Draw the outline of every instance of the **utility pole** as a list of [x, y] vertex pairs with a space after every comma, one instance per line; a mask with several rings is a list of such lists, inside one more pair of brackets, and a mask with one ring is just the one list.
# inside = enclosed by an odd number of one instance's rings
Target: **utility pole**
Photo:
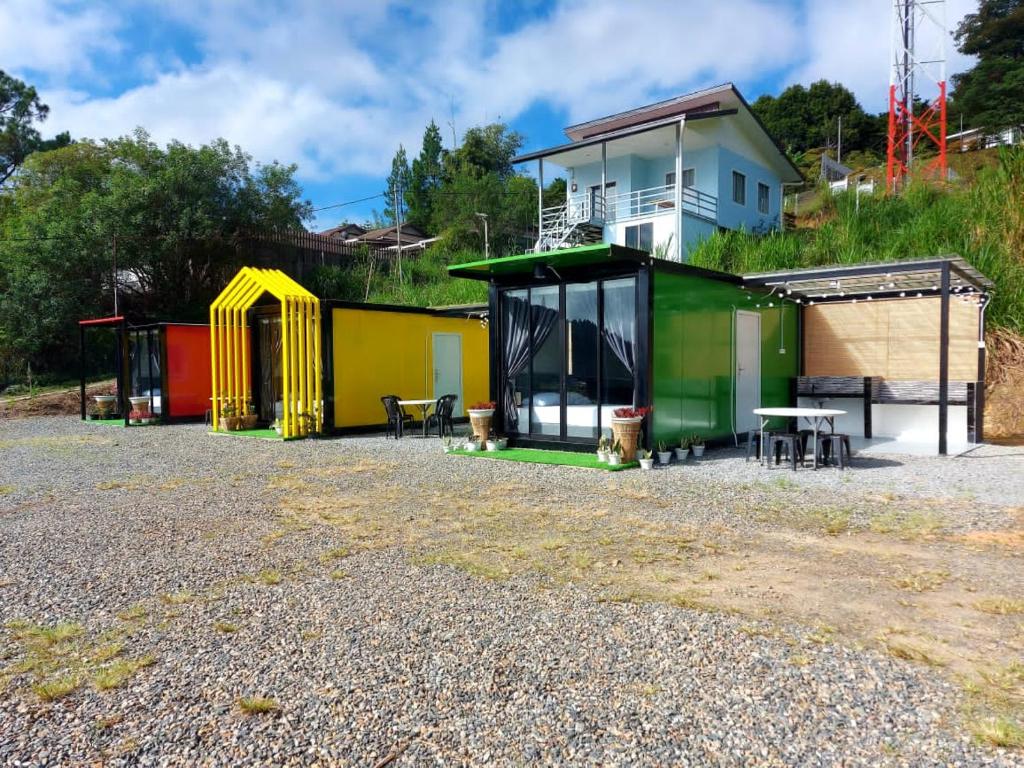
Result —
[[842, 149], [842, 117], [841, 114], [838, 118], [837, 143], [837, 162], [841, 163]]
[[488, 214], [477, 212], [475, 215], [483, 220], [484, 232], [485, 260], [489, 259], [489, 247], [488, 224]]
[[403, 280], [402, 267], [402, 251], [401, 228], [402, 220], [401, 201], [402, 197], [401, 180], [397, 179], [395, 186], [395, 193], [394, 208], [396, 221], [397, 257], [398, 276], [400, 284]]

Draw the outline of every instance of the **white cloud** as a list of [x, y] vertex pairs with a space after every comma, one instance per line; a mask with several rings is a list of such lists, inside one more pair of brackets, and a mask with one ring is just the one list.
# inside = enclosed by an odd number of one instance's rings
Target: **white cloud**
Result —
[[[574, 122], [668, 95], [723, 82], [805, 82], [823, 77], [847, 83], [870, 110], [883, 108], [887, 82], [889, 0], [800, 0], [804, 6], [770, 0], [636, 0], [561, 0], [548, 13], [508, 30], [497, 29], [495, 2], [324, 0], [135, 0], [133, 8], [148, 11], [153, 22], [187, 30], [195, 55], [135, 51], [127, 45], [130, 25], [122, 23], [123, 66], [141, 83], [108, 96], [86, 93], [83, 81], [67, 84], [67, 74], [117, 45], [110, 31], [119, 28], [114, 5], [69, 6], [57, 0], [0, 0], [0, 28], [17, 16], [26, 32], [0, 43], [0, 60], [51, 75], [39, 88], [52, 108], [48, 130], [70, 130], [74, 136], [104, 137], [124, 134], [141, 124], [160, 142], [175, 138], [195, 144], [223, 136], [260, 159], [299, 163], [301, 179], [320, 181], [352, 174], [384, 175], [399, 141], [415, 152], [425, 122], [433, 117], [444, 127], [452, 103], [459, 128], [493, 119], [513, 120], [539, 101], [566, 112]], [[951, 25], [971, 7], [974, 0], [949, 0]]]
[[63, 4], [33, 0], [0, 0], [0, 66], [11, 71], [32, 70], [43, 72], [57, 80], [74, 70], [90, 70], [91, 57], [95, 52], [116, 50], [118, 44], [114, 34], [118, 25], [115, 15], [102, 8], [91, 6], [71, 9]]

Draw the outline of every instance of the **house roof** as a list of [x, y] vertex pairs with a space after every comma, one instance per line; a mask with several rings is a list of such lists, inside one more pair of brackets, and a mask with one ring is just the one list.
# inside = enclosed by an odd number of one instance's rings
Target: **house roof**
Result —
[[[393, 245], [397, 243], [397, 226], [391, 226], [365, 231], [356, 237], [352, 238], [355, 242], [374, 244], [382, 244]], [[412, 224], [402, 223], [401, 228], [401, 242], [402, 246], [417, 244], [428, 237], [422, 230]]]
[[710, 279], [739, 284], [740, 278], [731, 274], [709, 270], [653, 257], [645, 251], [614, 244], [601, 243], [591, 245], [522, 254], [486, 260], [481, 260], [448, 266], [450, 276], [472, 279], [487, 280], [512, 275], [524, 275], [532, 273], [537, 265], [555, 269], [608, 265], [619, 266], [627, 265], [652, 266], [660, 270], [697, 275]]
[[329, 229], [319, 233], [319, 236], [340, 239], [347, 239], [365, 234], [368, 231], [363, 227], [357, 224], [351, 223], [347, 223]]
[[772, 136], [736, 87], [731, 82], [714, 87], [567, 127], [564, 132], [571, 139], [569, 143], [520, 155], [512, 159], [515, 163], [555, 156], [579, 148], [597, 145], [674, 125], [684, 116], [687, 122], [717, 118], [735, 118], [745, 124], [784, 181], [795, 183], [803, 180], [803, 175], [786, 154], [776, 139]]
[[958, 255], [949, 255], [928, 259], [918, 259], [892, 262], [845, 265], [827, 265], [818, 267], [743, 275], [744, 285], [781, 291], [792, 298], [814, 302], [829, 301], [847, 301], [858, 299], [922, 297], [939, 295], [942, 273], [948, 264], [951, 274], [951, 290], [956, 294], [989, 293], [995, 287], [993, 282]]

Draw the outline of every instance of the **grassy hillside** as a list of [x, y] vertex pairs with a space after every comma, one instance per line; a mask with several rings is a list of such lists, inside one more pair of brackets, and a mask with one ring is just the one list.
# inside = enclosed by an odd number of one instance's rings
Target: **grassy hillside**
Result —
[[691, 264], [736, 273], [825, 265], [913, 259], [954, 253], [962, 256], [994, 281], [997, 287], [987, 317], [992, 325], [1024, 333], [1024, 148], [999, 151], [997, 163], [973, 167], [974, 181], [939, 187], [919, 182], [900, 196], [861, 197], [858, 212], [853, 195], [827, 196], [795, 230], [763, 236], [742, 232], [719, 233], [700, 245], [691, 257]]

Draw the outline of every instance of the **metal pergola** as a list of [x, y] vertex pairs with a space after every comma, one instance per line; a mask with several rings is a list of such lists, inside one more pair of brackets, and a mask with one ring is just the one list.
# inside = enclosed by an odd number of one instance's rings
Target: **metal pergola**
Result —
[[944, 456], [948, 451], [949, 363], [949, 308], [951, 300], [976, 301], [979, 312], [978, 382], [983, 384], [985, 363], [984, 330], [984, 311], [994, 287], [993, 282], [958, 255], [948, 255], [935, 258], [884, 263], [827, 266], [743, 275], [744, 286], [768, 292], [772, 296], [807, 306], [819, 303], [850, 302], [938, 297], [940, 301], [939, 384], [939, 453]]

